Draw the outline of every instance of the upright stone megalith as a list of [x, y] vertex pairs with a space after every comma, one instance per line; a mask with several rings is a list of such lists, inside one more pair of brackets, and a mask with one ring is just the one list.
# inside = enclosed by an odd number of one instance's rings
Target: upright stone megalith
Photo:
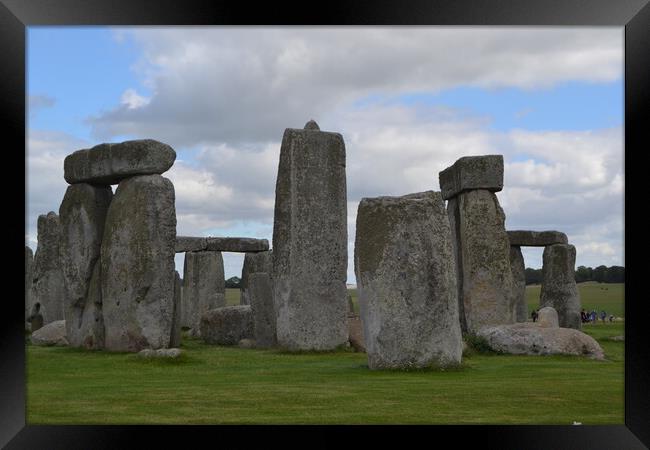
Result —
[[503, 189], [503, 158], [499, 155], [489, 155], [484, 157], [461, 158], [454, 165], [440, 173], [440, 182], [444, 197], [449, 199], [447, 209], [451, 223], [457, 263], [459, 300], [459, 309], [462, 331], [475, 334], [482, 326], [514, 323], [515, 319], [515, 300], [513, 296], [513, 278], [510, 265], [510, 243], [505, 228], [505, 215], [494, 192]]
[[580, 297], [575, 280], [575, 268], [576, 250], [574, 246], [569, 244], [556, 244], [545, 247], [543, 254], [542, 283], [540, 298], [540, 308], [550, 306], [558, 312], [559, 326], [565, 328], [581, 329], [581, 319], [580, 315], [581, 307]]
[[64, 313], [66, 324], [67, 340], [71, 346], [96, 349], [103, 347], [103, 325], [99, 260], [106, 216], [113, 195], [110, 186], [97, 186], [81, 183], [68, 186], [59, 210], [61, 226], [61, 242], [60, 255], [64, 278], [65, 292]]
[[251, 273], [249, 277], [250, 303], [253, 319], [254, 338], [256, 342], [256, 347], [263, 348], [271, 347], [275, 346], [277, 342], [276, 335], [276, 318], [273, 301], [272, 283], [269, 273], [263, 272]]
[[61, 228], [59, 216], [52, 211], [45, 215], [40, 215], [37, 222], [38, 234], [38, 240], [37, 249], [34, 257], [33, 276], [33, 282], [30, 295], [32, 306], [40, 303], [40, 312], [43, 317], [43, 325], [60, 320], [64, 320], [63, 308], [64, 288], [63, 273], [61, 269], [60, 256]]
[[183, 326], [189, 327], [198, 332], [202, 314], [209, 310], [226, 306], [225, 297], [225, 286], [223, 257], [221, 252], [211, 251], [202, 251], [198, 252], [189, 252], [185, 253], [183, 281], [184, 286], [183, 290], [182, 321]]
[[146, 348], [155, 349], [169, 347], [173, 318], [176, 227], [175, 198], [173, 183], [160, 175], [143, 175], [121, 180], [108, 210], [101, 249], [101, 287], [105, 332], [105, 349], [113, 351], [127, 351], [136, 352]]
[[460, 363], [462, 354], [462, 336], [459, 322], [455, 265], [449, 222], [440, 192], [429, 191], [397, 197], [362, 198], [358, 208], [354, 257], [360, 313], [370, 369], [389, 368], [445, 367]]
[[30, 299], [31, 289], [33, 278], [33, 253], [30, 247], [25, 246], [25, 305], [25, 324], [26, 330], [28, 325], [27, 319], [30, 315], [31, 311], [31, 303]]
[[266, 252], [250, 253], [246, 253], [244, 258], [240, 287], [241, 293], [240, 300], [240, 304], [243, 305], [251, 304], [249, 289], [249, 279], [251, 274], [256, 273], [266, 273], [270, 275], [272, 272], [272, 255], [271, 251], [264, 251]]
[[348, 340], [346, 283], [347, 269], [347, 208], [344, 141], [340, 133], [322, 132], [314, 122], [301, 129], [286, 129], [282, 141], [276, 186], [273, 240], [273, 267], [274, 299], [276, 308], [278, 345], [289, 350], [329, 350], [345, 344]]
[[181, 326], [182, 312], [181, 281], [179, 272], [175, 270], [174, 283], [174, 298], [173, 309], [172, 330], [170, 340], [170, 348], [178, 348], [181, 343]]
[[515, 318], [516, 322], [527, 322], [528, 310], [526, 299], [525, 265], [520, 246], [510, 246], [510, 262], [513, 279], [513, 295], [515, 303]]

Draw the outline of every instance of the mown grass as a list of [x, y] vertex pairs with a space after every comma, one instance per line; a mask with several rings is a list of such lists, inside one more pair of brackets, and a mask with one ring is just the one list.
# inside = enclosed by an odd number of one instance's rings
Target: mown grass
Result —
[[[624, 284], [620, 283], [616, 284], [615, 283], [609, 284], [593, 282], [586, 282], [577, 284], [581, 300], [582, 307], [587, 311], [594, 309], [598, 312], [600, 321], [600, 311], [605, 310], [608, 314], [612, 314], [616, 317], [624, 317]], [[539, 308], [539, 302], [541, 289], [541, 285], [531, 285], [526, 287], [527, 302], [529, 309], [529, 318], [533, 308]]]
[[[365, 354], [342, 350], [337, 352], [289, 354], [273, 350], [259, 350], [204, 345], [200, 340], [184, 338], [182, 346], [186, 353], [177, 361], [141, 360], [134, 355], [84, 351], [66, 348], [27, 346], [27, 420], [30, 424], [386, 424], [570, 424], [576, 421], [586, 424], [624, 424], [623, 343], [608, 338], [624, 334], [623, 322], [586, 325], [583, 330], [597, 339], [605, 351], [607, 361], [596, 361], [581, 357], [557, 356], [553, 357], [498, 355], [469, 351], [464, 358], [462, 368], [449, 371], [369, 371]], [[238, 298], [229, 297], [228, 304], [238, 304]]]

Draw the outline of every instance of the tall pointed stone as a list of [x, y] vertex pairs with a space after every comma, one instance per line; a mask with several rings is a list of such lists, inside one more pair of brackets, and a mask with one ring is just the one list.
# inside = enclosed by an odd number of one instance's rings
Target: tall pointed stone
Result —
[[174, 187], [171, 181], [159, 175], [143, 175], [121, 180], [108, 210], [101, 249], [101, 286], [105, 331], [105, 349], [113, 351], [127, 351], [136, 352], [146, 348], [158, 349], [169, 346], [171, 335], [173, 318], [176, 224]]
[[101, 245], [106, 217], [113, 194], [110, 186], [97, 186], [81, 183], [68, 186], [59, 210], [61, 225], [61, 247], [60, 251], [65, 287], [65, 295], [64, 314], [66, 322], [67, 340], [71, 346], [89, 348], [102, 348], [104, 335], [101, 303], [101, 287], [99, 262]]
[[580, 315], [581, 305], [579, 293], [575, 279], [575, 268], [576, 250], [574, 246], [569, 244], [556, 244], [545, 247], [543, 254], [542, 283], [540, 298], [540, 308], [550, 306], [558, 312], [559, 326], [565, 328], [581, 329], [581, 319]]
[[462, 336], [459, 322], [455, 266], [450, 227], [441, 194], [429, 191], [400, 197], [363, 198], [360, 202], [357, 217], [355, 248], [355, 265], [360, 313], [369, 367], [373, 369], [386, 368], [445, 367], [459, 364], [462, 356]]
[[40, 215], [37, 222], [38, 232], [38, 246], [34, 257], [33, 276], [33, 282], [30, 295], [32, 306], [40, 303], [40, 312], [43, 317], [43, 325], [56, 321], [64, 319], [63, 309], [64, 288], [63, 273], [61, 269], [60, 256], [61, 228], [59, 216], [52, 211], [45, 215]]
[[224, 267], [222, 253], [214, 251], [202, 251], [185, 253], [183, 284], [182, 325], [193, 329], [196, 334], [199, 330], [200, 320], [203, 313], [209, 310], [226, 306], [225, 295]]
[[322, 132], [315, 123], [308, 123], [305, 129], [286, 129], [282, 140], [276, 187], [273, 241], [273, 267], [274, 299], [276, 308], [278, 345], [289, 350], [330, 350], [348, 342], [346, 285], [347, 269], [347, 208], [344, 141], [340, 133]]
[[525, 264], [520, 246], [510, 246], [510, 262], [513, 279], [513, 294], [515, 305], [515, 318], [516, 322], [526, 322], [528, 315], [528, 308], [526, 300]]

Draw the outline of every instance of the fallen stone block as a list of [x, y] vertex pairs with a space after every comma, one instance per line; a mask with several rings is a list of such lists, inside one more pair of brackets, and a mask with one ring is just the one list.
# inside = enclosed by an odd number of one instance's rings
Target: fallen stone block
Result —
[[206, 312], [201, 316], [200, 323], [200, 336], [207, 344], [226, 345], [237, 345], [243, 339], [254, 339], [254, 327], [251, 306], [247, 305], [239, 305], [213, 309]]
[[66, 336], [66, 327], [65, 320], [59, 320], [48, 323], [31, 334], [31, 342], [33, 345], [44, 346], [67, 346], [68, 342]]

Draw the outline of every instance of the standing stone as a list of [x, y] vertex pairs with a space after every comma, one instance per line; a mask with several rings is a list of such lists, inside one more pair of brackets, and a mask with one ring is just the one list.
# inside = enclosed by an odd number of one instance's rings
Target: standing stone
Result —
[[487, 190], [472, 190], [462, 193], [448, 202], [448, 212], [454, 238], [457, 261], [459, 290], [459, 310], [463, 332], [475, 333], [481, 326], [515, 323], [515, 304], [513, 294], [513, 277], [510, 265], [510, 244], [504, 226], [505, 216], [495, 194]]
[[289, 350], [331, 350], [348, 342], [346, 282], [347, 272], [347, 208], [345, 166], [345, 145], [340, 133], [322, 132], [312, 123], [305, 129], [286, 129], [282, 141], [276, 188], [273, 240], [273, 267], [274, 301], [276, 305], [278, 345]]
[[510, 246], [510, 262], [513, 280], [513, 296], [515, 304], [515, 322], [527, 322], [528, 310], [526, 299], [525, 266], [523, 257], [520, 246]]
[[560, 327], [567, 328], [581, 329], [581, 303], [575, 279], [575, 268], [576, 250], [574, 246], [569, 244], [555, 244], [546, 247], [543, 253], [542, 284], [540, 298], [540, 307], [552, 306], [558, 313]]
[[546, 306], [548, 307], [541, 308], [538, 312], [538, 319], [536, 323], [541, 327], [554, 328], [559, 328], [559, 318], [557, 312], [554, 308]]
[[248, 290], [250, 290], [251, 307], [253, 318], [254, 337], [257, 347], [266, 348], [275, 346], [277, 342], [276, 335], [276, 318], [273, 301], [272, 283], [269, 274], [264, 272], [250, 273]]
[[108, 210], [101, 250], [101, 286], [105, 331], [105, 346], [106, 350], [137, 352], [145, 348], [159, 349], [169, 346], [172, 331], [174, 292], [174, 262], [176, 234], [175, 196], [172, 182], [159, 175], [142, 175], [123, 180], [119, 185]]
[[27, 318], [30, 316], [31, 308], [30, 294], [33, 278], [33, 253], [30, 247], [25, 246], [25, 310], [25, 326], [27, 330], [28, 328]]
[[64, 290], [63, 273], [61, 269], [60, 258], [61, 227], [59, 217], [55, 212], [50, 212], [46, 215], [40, 215], [37, 222], [38, 232], [38, 246], [34, 257], [33, 274], [33, 282], [30, 295], [31, 305], [40, 304], [40, 312], [43, 317], [43, 324], [46, 325], [54, 321], [64, 320], [63, 306]]
[[179, 347], [181, 342], [181, 319], [182, 309], [181, 301], [182, 303], [181, 290], [181, 280], [178, 271], [175, 271], [174, 284], [174, 296], [173, 311], [172, 330], [169, 347], [172, 348]]
[[429, 191], [400, 197], [363, 198], [359, 204], [356, 227], [355, 264], [359, 304], [368, 361], [370, 369], [389, 368], [445, 367], [459, 364], [462, 356], [462, 337], [459, 323], [455, 265], [450, 228], [441, 193]]
[[101, 288], [99, 261], [101, 244], [107, 212], [113, 195], [110, 186], [97, 186], [81, 183], [68, 186], [59, 210], [61, 226], [61, 243], [60, 254], [65, 286], [65, 296], [64, 313], [67, 330], [67, 340], [71, 346], [93, 349], [102, 348], [104, 335], [102, 311]]
[[264, 251], [266, 252], [250, 253], [246, 253], [244, 258], [240, 287], [241, 292], [240, 301], [242, 305], [250, 304], [249, 291], [249, 278], [251, 274], [262, 272], [270, 275], [272, 272], [272, 258], [271, 251]]
[[202, 314], [209, 310], [225, 306], [225, 282], [222, 252], [206, 251], [201, 252], [189, 252], [185, 254], [184, 271], [183, 277], [184, 283], [182, 312], [183, 318], [183, 325], [197, 331], [199, 330], [200, 319]]

